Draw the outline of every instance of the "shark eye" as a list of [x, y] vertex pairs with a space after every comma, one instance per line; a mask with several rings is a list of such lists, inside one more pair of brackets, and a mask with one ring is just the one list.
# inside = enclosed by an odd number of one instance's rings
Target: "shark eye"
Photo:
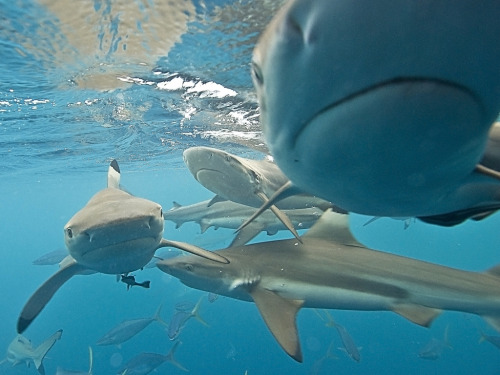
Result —
[[255, 83], [261, 86], [264, 84], [264, 78], [261, 70], [259, 66], [256, 62], [252, 62], [251, 65], [251, 70], [252, 76], [254, 79]]
[[189, 272], [193, 272], [194, 268], [192, 264], [185, 264], [185, 270]]
[[66, 231], [67, 236], [70, 238], [74, 237], [73, 236], [73, 233], [71, 228], [67, 228]]

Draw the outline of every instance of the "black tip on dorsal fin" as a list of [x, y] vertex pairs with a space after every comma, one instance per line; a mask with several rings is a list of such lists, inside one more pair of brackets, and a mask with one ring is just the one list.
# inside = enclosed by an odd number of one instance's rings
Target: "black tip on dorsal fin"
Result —
[[117, 159], [113, 159], [110, 164], [110, 168], [111, 167], [118, 173], [120, 173], [120, 169], [118, 164], [116, 160]]
[[114, 188], [119, 189], [120, 187], [120, 169], [118, 164], [116, 160], [114, 159], [113, 158], [108, 169], [107, 187], [110, 188]]

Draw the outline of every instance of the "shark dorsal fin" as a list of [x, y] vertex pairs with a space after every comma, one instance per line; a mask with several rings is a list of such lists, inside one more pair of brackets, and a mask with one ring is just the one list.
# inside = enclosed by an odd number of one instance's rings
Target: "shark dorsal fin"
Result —
[[303, 301], [293, 300], [286, 299], [271, 291], [261, 288], [257, 285], [250, 292], [253, 299], [270, 331], [286, 353], [299, 362], [302, 362], [302, 354], [299, 341], [296, 323], [296, 317], [297, 313], [303, 305]]
[[327, 209], [320, 218], [302, 237], [303, 239], [312, 238], [319, 238], [350, 246], [354, 246], [365, 247], [355, 239], [349, 228], [349, 215], [335, 212], [330, 209]]
[[116, 160], [114, 159], [113, 159], [110, 164], [109, 169], [108, 167], [107, 186], [109, 188], [114, 188], [119, 189], [120, 181], [120, 169]]

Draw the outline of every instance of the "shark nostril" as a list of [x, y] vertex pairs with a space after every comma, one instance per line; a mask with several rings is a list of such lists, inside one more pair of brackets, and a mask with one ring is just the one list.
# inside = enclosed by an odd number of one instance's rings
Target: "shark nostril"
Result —
[[67, 228], [66, 231], [66, 235], [67, 233], [68, 238], [73, 238], [73, 232], [71, 228]]

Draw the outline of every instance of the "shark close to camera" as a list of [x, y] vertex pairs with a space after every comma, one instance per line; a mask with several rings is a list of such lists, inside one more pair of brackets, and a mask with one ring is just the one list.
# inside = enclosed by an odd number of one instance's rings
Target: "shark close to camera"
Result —
[[[487, 144], [489, 131], [500, 111], [500, 50], [497, 46], [500, 33], [500, 8], [496, 0], [488, 0], [472, 5], [467, 0], [430, 2], [378, 0], [366, 4], [326, 0], [290, 0], [277, 14], [261, 36], [253, 54], [252, 75], [259, 102], [261, 124], [267, 144], [276, 163], [298, 189], [323, 198], [348, 211], [374, 216], [417, 217], [434, 224], [455, 225], [469, 218], [481, 218], [500, 208], [500, 182], [497, 171], [479, 165]], [[499, 155], [490, 149], [489, 156]], [[497, 160], [488, 165], [500, 165]]]
[[45, 370], [43, 364], [43, 360], [48, 352], [53, 346], [57, 340], [59, 340], [62, 334], [62, 330], [59, 330], [34, 349], [31, 342], [31, 341], [25, 337], [19, 334], [16, 337], [9, 345], [7, 352], [7, 358], [1, 362], [9, 361], [13, 366], [24, 363], [29, 367], [29, 366], [32, 361], [40, 374], [45, 375]]
[[156, 250], [162, 247], [174, 247], [220, 262], [227, 262], [221, 256], [188, 244], [163, 239], [164, 220], [161, 206], [155, 202], [134, 196], [120, 189], [120, 170], [117, 162], [113, 159], [108, 170], [108, 187], [95, 194], [86, 205], [72, 217], [64, 227], [65, 243], [70, 255], [61, 262], [59, 270], [37, 289], [24, 306], [18, 319], [17, 328], [18, 333], [22, 333], [38, 315], [60, 287], [74, 275], [92, 272], [121, 275], [143, 268], [153, 257]]
[[337, 214], [328, 210], [311, 229], [302, 236], [302, 244], [295, 239], [273, 241], [229, 248], [215, 251], [229, 260], [228, 265], [209, 262], [199, 257], [185, 256], [160, 261], [156, 264], [161, 270], [176, 277], [187, 286], [237, 299], [255, 302], [266, 324], [282, 348], [295, 360], [303, 361], [296, 326], [296, 315], [302, 307], [331, 309], [392, 311], [422, 326], [427, 326], [444, 310], [456, 310], [480, 315], [500, 331], [500, 266], [482, 273], [464, 271], [366, 248], [353, 237], [348, 227], [348, 215]]

